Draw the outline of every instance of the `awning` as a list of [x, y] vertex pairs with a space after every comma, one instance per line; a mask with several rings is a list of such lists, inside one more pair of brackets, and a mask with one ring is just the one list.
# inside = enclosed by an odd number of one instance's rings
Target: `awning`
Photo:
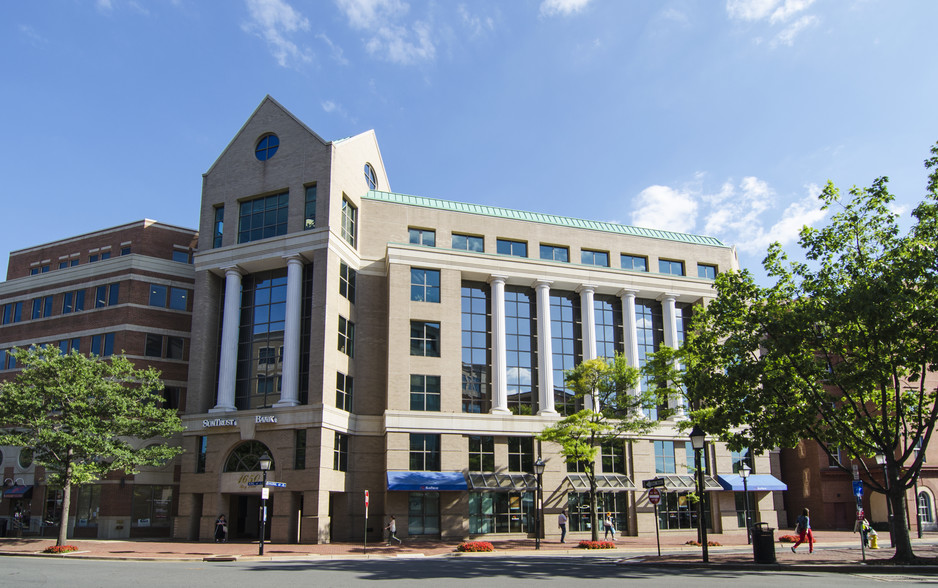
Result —
[[725, 490], [743, 492], [745, 486], [750, 491], [782, 491], [787, 490], [787, 485], [771, 475], [767, 474], [753, 474], [749, 476], [746, 485], [744, 486], [743, 478], [737, 474], [718, 475], [719, 482]]
[[9, 488], [3, 491], [3, 498], [23, 498], [27, 497], [27, 494], [31, 494], [33, 486], [31, 485], [17, 485]]
[[469, 488], [473, 490], [502, 491], [533, 491], [537, 489], [537, 482], [535, 474], [525, 473], [512, 474], [490, 473], [469, 473]]
[[463, 472], [399, 471], [388, 471], [387, 475], [389, 491], [466, 491], [468, 488]]
[[[677, 475], [657, 474], [657, 477], [666, 480], [662, 490], [669, 491], [695, 491], [697, 486], [696, 477], [691, 475]], [[704, 476], [704, 491], [717, 491], [724, 489], [717, 480], [709, 476]]]
[[[635, 489], [634, 485], [628, 476], [620, 474], [596, 474], [597, 491], [602, 492], [615, 492]], [[570, 473], [565, 477], [575, 491], [582, 492], [589, 491], [590, 487], [589, 479], [587, 475], [582, 473]]]

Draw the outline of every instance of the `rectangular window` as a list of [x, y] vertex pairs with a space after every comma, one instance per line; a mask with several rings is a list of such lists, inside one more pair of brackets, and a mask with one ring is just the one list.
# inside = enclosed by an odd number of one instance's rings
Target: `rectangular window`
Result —
[[623, 352], [624, 348], [622, 339], [623, 327], [621, 305], [616, 297], [599, 294], [594, 297], [594, 316], [596, 347], [596, 357], [614, 358], [616, 352]]
[[510, 472], [524, 472], [533, 473], [534, 457], [534, 441], [533, 437], [508, 437], [508, 463]]
[[648, 267], [647, 258], [643, 256], [638, 256], [626, 254], [622, 254], [620, 257], [621, 261], [621, 268], [627, 270], [644, 272], [648, 272]]
[[100, 511], [100, 497], [102, 485], [98, 484], [86, 484], [78, 487], [75, 499], [75, 523], [76, 527], [92, 527], [96, 528], [98, 524], [98, 515]]
[[131, 255], [132, 251], [130, 246], [122, 246], [120, 250], [120, 256]]
[[350, 357], [354, 357], [354, 323], [339, 315], [338, 349]]
[[74, 311], [74, 292], [67, 292], [63, 294], [63, 301], [62, 314], [68, 314]]
[[338, 433], [336, 431], [334, 439], [334, 470], [339, 471], [348, 472], [349, 435]]
[[676, 470], [674, 448], [674, 442], [670, 441], [654, 441], [655, 461], [656, 473], [669, 474], [675, 474]]
[[[841, 463], [846, 465], [846, 462], [844, 460], [844, 455], [841, 450], [838, 446], [830, 446], [828, 447], [830, 454], [828, 457], [828, 464], [830, 468], [839, 468], [838, 461]], [[734, 473], [736, 472], [736, 468], [734, 463]], [[752, 465], [750, 462], [750, 468]]]
[[409, 243], [414, 244], [431, 247], [435, 247], [435, 230], [409, 228]]
[[698, 264], [698, 277], [713, 280], [715, 279], [717, 274], [717, 270], [716, 266], [710, 265]]
[[483, 413], [489, 411], [489, 399], [490, 369], [489, 352], [490, 316], [487, 284], [464, 282], [461, 289], [461, 304], [462, 344], [461, 348], [462, 370], [462, 413]]
[[351, 302], [355, 303], [356, 285], [357, 275], [356, 271], [343, 262], [340, 262], [340, 294]]
[[35, 320], [42, 317], [43, 298], [35, 298], [32, 302], [32, 308], [31, 319]]
[[626, 474], [625, 463], [625, 456], [624, 445], [622, 441], [616, 440], [615, 442], [601, 444], [601, 453], [602, 471], [606, 473]]
[[680, 276], [684, 276], [684, 264], [682, 261], [678, 261], [659, 259], [659, 273], [664, 274]]
[[438, 270], [411, 268], [411, 301], [416, 301], [436, 303], [440, 303], [440, 271]]
[[197, 454], [196, 473], [204, 473], [206, 469], [207, 448], [208, 440], [208, 436], [200, 436], [196, 439], [197, 445], [197, 449], [196, 456]]
[[287, 191], [279, 194], [258, 198], [240, 203], [240, 208], [238, 234], [238, 243], [245, 243], [286, 234], [287, 230], [288, 208], [289, 199]]
[[276, 365], [278, 356], [276, 348], [272, 347], [260, 347], [258, 350], [258, 365]]
[[93, 335], [91, 341], [91, 354], [102, 357], [106, 357], [113, 354], [114, 340], [114, 332], [101, 335]]
[[40, 269], [40, 273], [46, 273], [50, 271], [51, 267], [49, 264], [45, 264], [47, 265], [42, 265]]
[[536, 529], [535, 492], [483, 492], [469, 492], [469, 525], [470, 533], [478, 535], [492, 533], [528, 533]]
[[214, 210], [213, 233], [213, 248], [218, 248], [222, 246], [223, 242], [224, 211], [224, 205], [217, 205]]
[[183, 360], [184, 358], [184, 343], [185, 339], [181, 337], [167, 336], [166, 353], [166, 359]]
[[80, 259], [76, 257], [77, 258], [71, 259], [69, 263], [70, 267], [74, 267], [79, 265], [80, 261]]
[[569, 262], [569, 248], [562, 246], [555, 246], [540, 244], [540, 259], [545, 260], [550, 260], [562, 262]]
[[531, 289], [510, 286], [505, 289], [505, 303], [507, 378], [507, 408], [515, 414], [535, 414], [537, 407], [536, 341], [535, 336], [537, 331], [534, 293]]
[[507, 255], [527, 258], [527, 244], [526, 242], [503, 239], [497, 239], [497, 253], [503, 255]]
[[305, 190], [304, 223], [304, 230], [314, 229], [316, 225], [317, 185], [307, 186]]
[[63, 355], [67, 354], [71, 351], [79, 351], [80, 338], [74, 338], [70, 339], [64, 339], [59, 341], [59, 347], [60, 351]]
[[[670, 492], [662, 491], [661, 500], [658, 506], [659, 528], [664, 529], [693, 529], [698, 527], [698, 505], [691, 495], [694, 492]], [[703, 507], [706, 527], [710, 528], [710, 514], [711, 510], [709, 492], [703, 492]]]
[[738, 474], [741, 468], [744, 463], [748, 465], [750, 469], [750, 474], [755, 473], [754, 462], [751, 449], [747, 448], [740, 451], [732, 451], [731, 454], [732, 471], [734, 474]]
[[180, 288], [171, 287], [169, 291], [169, 309], [185, 311], [188, 309], [187, 299], [188, 301], [188, 290]]
[[410, 456], [409, 463], [411, 471], [440, 471], [441, 463], [441, 436], [438, 434], [416, 434], [412, 433], [410, 436]]
[[452, 249], [479, 252], [484, 252], [484, 238], [480, 236], [465, 235], [453, 233], [452, 238]]
[[165, 386], [162, 392], [162, 408], [169, 409], [178, 410], [181, 408], [182, 388], [170, 386]]
[[99, 259], [99, 258], [98, 254], [92, 254], [90, 255], [89, 256], [89, 263], [97, 262]]
[[495, 472], [495, 461], [494, 436], [469, 436], [468, 441], [469, 445], [468, 462], [468, 470], [474, 472]]
[[172, 251], [172, 260], [179, 263], [190, 264], [192, 263], [192, 255], [190, 251], [186, 250], [177, 250]]
[[109, 259], [111, 255], [110, 251], [106, 251], [101, 253], [101, 260], [105, 260]]
[[66, 269], [68, 266], [68, 262], [66, 261], [61, 261], [60, 263], [59, 261], [58, 269]]
[[557, 411], [566, 416], [572, 415], [582, 408], [582, 401], [576, 398], [574, 392], [565, 382], [565, 372], [574, 368], [582, 360], [581, 335], [581, 316], [580, 297], [574, 293], [566, 292], [552, 291], [550, 297], [551, 337], [551, 350], [553, 361], [552, 386]]
[[[239, 410], [268, 407], [279, 401], [280, 379], [281, 368], [277, 358], [277, 351], [284, 343], [284, 333], [286, 322], [287, 281], [286, 267], [243, 276], [240, 314], [241, 326], [239, 332], [235, 394], [235, 405]], [[265, 359], [272, 358], [274, 363], [261, 363], [260, 349], [265, 349]]]
[[581, 263], [585, 265], [592, 265], [604, 267], [609, 267], [609, 256], [608, 252], [588, 250], [584, 249], [581, 252]]
[[336, 386], [336, 408], [350, 412], [352, 411], [353, 391], [353, 377], [337, 371]]
[[416, 321], [411, 321], [411, 350], [410, 355], [415, 356], [440, 357], [440, 323], [436, 322]]
[[163, 528], [165, 533], [169, 532], [173, 487], [152, 485], [135, 484], [133, 488], [131, 511], [131, 528], [144, 527], [148, 529]]
[[95, 288], [95, 297], [94, 308], [102, 308], [117, 304], [119, 297], [119, 283], [99, 286]]
[[163, 353], [163, 337], [160, 335], [147, 333], [145, 337], [145, 346], [144, 355], [150, 357], [162, 357]]
[[343, 198], [342, 205], [341, 236], [353, 247], [357, 247], [357, 209], [347, 198]]
[[48, 317], [52, 315], [52, 310], [53, 296], [45, 296], [33, 300], [32, 313], [32, 319]]
[[295, 431], [294, 438], [294, 470], [300, 470], [305, 469], [307, 436], [307, 431], [304, 429], [299, 429]]
[[7, 324], [20, 322], [22, 319], [23, 301], [10, 303], [3, 307], [3, 311], [2, 324]]
[[408, 513], [407, 520], [408, 536], [413, 537], [423, 535], [439, 537], [441, 528], [440, 521], [440, 492], [408, 492]]
[[[603, 527], [602, 520], [605, 513], [610, 513], [614, 529], [622, 533], [628, 532], [628, 492], [603, 492], [597, 494], [597, 508], [599, 519], [595, 524], [601, 531]], [[570, 532], [583, 532], [591, 530], [590, 515], [590, 498], [588, 492], [567, 492], [567, 507], [569, 515], [568, 523]]]
[[410, 379], [410, 410], [415, 411], [440, 411], [440, 404], [441, 400], [440, 389], [440, 376], [424, 375], [411, 374]]

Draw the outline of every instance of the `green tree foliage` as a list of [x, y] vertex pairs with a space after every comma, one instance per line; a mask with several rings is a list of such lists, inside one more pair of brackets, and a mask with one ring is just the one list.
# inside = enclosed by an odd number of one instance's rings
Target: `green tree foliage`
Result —
[[[849, 473], [852, 461], [860, 466], [866, 486], [886, 494], [894, 512], [896, 561], [914, 561], [907, 527], [905, 495], [919, 473], [925, 452], [915, 453], [916, 444], [927, 448], [938, 414], [934, 373], [938, 362], [938, 170], [938, 145], [925, 165], [931, 171], [927, 197], [912, 213], [912, 227], [903, 235], [884, 176], [867, 188], [852, 188], [847, 199], [830, 182], [820, 196], [824, 208], [834, 213], [825, 228], [803, 227], [799, 241], [806, 261], [790, 261], [778, 243], [771, 246], [763, 263], [775, 285], [760, 288], [749, 272], [724, 273], [716, 279], [718, 297], [695, 317], [689, 338], [678, 354], [686, 370], [683, 382], [690, 401], [699, 408], [690, 417], [710, 433], [719, 435], [734, 449], [752, 447], [756, 452], [777, 446], [793, 447], [803, 438], [814, 440], [835, 460], [837, 447], [848, 459], [836, 464]], [[882, 483], [881, 469], [869, 459], [876, 454], [885, 454], [888, 486]]]
[[[93, 482], [115, 469], [132, 475], [141, 466], [160, 466], [182, 452], [181, 448], [168, 446], [165, 440], [183, 429], [176, 411], [162, 408], [159, 392], [164, 387], [155, 369], [138, 370], [123, 356], [114, 356], [109, 359], [84, 356], [74, 351], [64, 356], [55, 347], [33, 348], [10, 351], [23, 369], [14, 380], [0, 384], [0, 421], [5, 427], [0, 433], [0, 445], [12, 445], [32, 448], [36, 462], [45, 468], [49, 485], [64, 490], [63, 512], [57, 545], [65, 545], [71, 486]], [[159, 441], [150, 445], [142, 441], [153, 438]]]
[[617, 353], [613, 359], [600, 358], [587, 360], [565, 373], [565, 383], [574, 393], [576, 399], [583, 402], [585, 409], [559, 420], [555, 425], [546, 428], [536, 437], [540, 440], [555, 443], [560, 446], [561, 453], [568, 462], [579, 463], [590, 484], [590, 503], [592, 540], [598, 540], [597, 487], [595, 465], [597, 454], [604, 443], [622, 442], [624, 436], [645, 434], [655, 426], [655, 422], [646, 418], [641, 409], [653, 402], [648, 393], [638, 393], [639, 370], [628, 365], [627, 358]]

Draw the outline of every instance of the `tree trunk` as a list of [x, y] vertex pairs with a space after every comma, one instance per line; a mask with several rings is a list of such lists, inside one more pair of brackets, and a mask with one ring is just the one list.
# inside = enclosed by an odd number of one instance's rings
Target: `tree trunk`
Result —
[[591, 537], [592, 541], [598, 541], [598, 523], [601, 522], [598, 517], [597, 506], [597, 487], [594, 474], [589, 476], [590, 482], [590, 502], [591, 524]]
[[906, 490], [897, 479], [891, 479], [890, 484], [890, 490], [886, 498], [891, 504], [893, 516], [892, 525], [892, 535], [895, 548], [894, 561], [898, 563], [912, 563], [916, 560], [912, 548], [909, 528], [906, 523]]
[[64, 476], [62, 511], [60, 517], [58, 536], [56, 545], [61, 546], [67, 544], [67, 536], [69, 520], [70, 498], [72, 471], [72, 466], [71, 459], [73, 450], [69, 449], [66, 458], [66, 464]]

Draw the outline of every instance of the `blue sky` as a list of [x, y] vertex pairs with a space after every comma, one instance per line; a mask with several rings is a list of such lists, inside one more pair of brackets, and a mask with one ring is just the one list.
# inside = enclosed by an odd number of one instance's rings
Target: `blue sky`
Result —
[[328, 141], [375, 129], [393, 191], [716, 236], [737, 247], [742, 266], [758, 270], [768, 244], [776, 239], [794, 251], [799, 227], [824, 221], [815, 197], [829, 178], [844, 190], [887, 174], [903, 216], [924, 196], [924, 159], [938, 138], [937, 2], [890, 0], [739, 0], [717, 1], [535, 0], [487, 1], [349, 0], [48, 0], [4, 3], [0, 9], [0, 110], [4, 140], [0, 145], [3, 204], [0, 220], [0, 275], [6, 276], [7, 252], [144, 218], [196, 228], [202, 176], [265, 95], [270, 94]]

